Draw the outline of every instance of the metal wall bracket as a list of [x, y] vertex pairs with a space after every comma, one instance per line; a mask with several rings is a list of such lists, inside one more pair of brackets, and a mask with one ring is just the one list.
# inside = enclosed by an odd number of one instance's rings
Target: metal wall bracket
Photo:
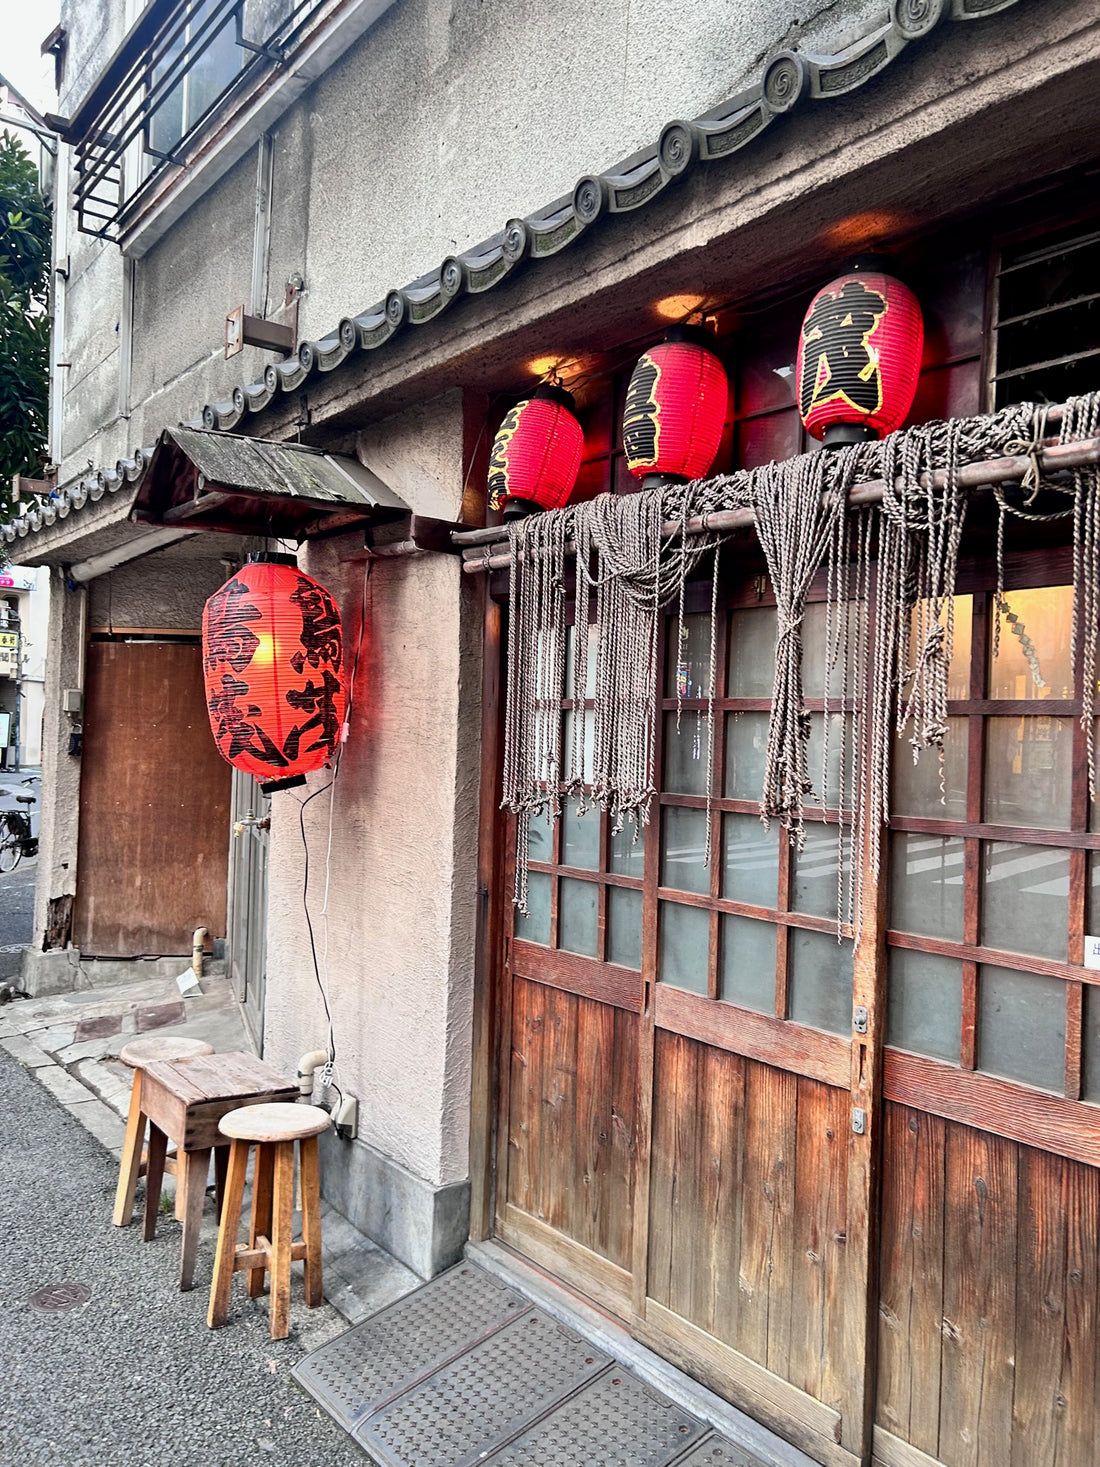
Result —
[[852, 1113], [852, 1130], [855, 1135], [864, 1135], [866, 1131], [867, 1114], [864, 1108], [853, 1108]]
[[866, 1035], [868, 1031], [869, 1017], [869, 1013], [867, 1008], [863, 1006], [855, 1006], [853, 1014], [853, 1027], [856, 1033], [862, 1035]]

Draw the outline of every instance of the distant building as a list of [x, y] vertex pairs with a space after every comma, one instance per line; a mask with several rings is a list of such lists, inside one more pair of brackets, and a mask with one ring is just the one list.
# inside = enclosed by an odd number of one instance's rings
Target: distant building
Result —
[[45, 570], [15, 565], [0, 567], [0, 762], [0, 767], [12, 769], [40, 765], [45, 683], [45, 653], [48, 618], [49, 580]]

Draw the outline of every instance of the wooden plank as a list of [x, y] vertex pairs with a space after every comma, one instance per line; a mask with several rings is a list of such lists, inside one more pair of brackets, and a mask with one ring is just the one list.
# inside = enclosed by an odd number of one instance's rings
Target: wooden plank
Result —
[[507, 1135], [507, 1151], [504, 1170], [500, 1183], [501, 1196], [526, 1211], [532, 1208], [531, 1139], [527, 1108], [528, 1098], [528, 1069], [531, 1064], [527, 1030], [526, 999], [529, 986], [522, 980], [507, 981], [512, 993], [510, 1015], [513, 1031], [508, 1049], [510, 1062], [507, 1096], [501, 1098], [505, 1113], [500, 1126]]
[[87, 956], [133, 957], [145, 954], [189, 954], [194, 927], [205, 926], [213, 936], [225, 934], [230, 790], [230, 771], [210, 735], [205, 709], [200, 648], [192, 644], [93, 642], [88, 646], [78, 848], [78, 876], [72, 940]]
[[891, 1434], [934, 1456], [938, 1448], [944, 1270], [945, 1122], [924, 1112], [887, 1103], [884, 1119], [884, 1164], [880, 1244], [879, 1327], [877, 1390], [877, 1419]]
[[274, 1155], [271, 1242], [269, 1283], [270, 1335], [272, 1339], [285, 1339], [289, 1332], [289, 1321], [295, 1145], [293, 1141], [273, 1142]]
[[702, 1047], [685, 1038], [679, 1038], [669, 1051], [670, 1063], [662, 1078], [660, 1095], [655, 1096], [655, 1105], [667, 1104], [673, 1111], [671, 1175], [671, 1193], [668, 1199], [668, 1223], [672, 1235], [669, 1306], [680, 1317], [693, 1318], [696, 1249], [699, 1243], [700, 1203], [698, 1142], [700, 1121], [698, 1091]]
[[884, 1065], [884, 1081], [887, 1098], [983, 1130], [1095, 1166], [1100, 1166], [1100, 1132], [1090, 1108], [1060, 1096], [1034, 1090], [978, 1072], [968, 1073], [941, 1061], [887, 1048]]
[[498, 1230], [501, 1239], [573, 1288], [586, 1294], [599, 1305], [622, 1320], [629, 1319], [631, 1298], [631, 1273], [553, 1229], [538, 1219], [508, 1204], [500, 1218]]
[[1055, 1462], [1059, 1423], [1066, 1407], [1060, 1389], [1065, 1341], [1066, 1221], [1062, 1211], [1064, 1169], [1074, 1164], [1030, 1148], [1019, 1148], [1019, 1169], [1016, 1265], [1016, 1289], [1015, 1388], [1012, 1405], [1011, 1467], [1028, 1467]]
[[943, 1467], [938, 1458], [931, 1457], [902, 1439], [895, 1436], [880, 1426], [875, 1426], [873, 1434], [873, 1452], [872, 1467]]
[[639, 1122], [638, 1094], [641, 1070], [639, 1021], [631, 1014], [621, 1009], [614, 1009], [614, 1048], [612, 1056], [611, 1165], [605, 1184], [606, 1212], [610, 1227], [607, 1254], [610, 1260], [626, 1270], [632, 1268], [637, 1197], [636, 1174]]
[[838, 1036], [729, 1004], [658, 983], [654, 995], [655, 1024], [660, 1028], [688, 1035], [698, 1040], [790, 1072], [847, 1089], [850, 1064], [850, 1044]]
[[701, 1051], [699, 1100], [700, 1228], [694, 1248], [696, 1260], [692, 1321], [716, 1337], [728, 1341], [735, 1337], [739, 1302], [740, 1244], [740, 1213], [742, 1182], [745, 1060], [709, 1046]]
[[[318, 1141], [316, 1135], [303, 1138], [299, 1144], [302, 1229], [301, 1251], [304, 1258], [304, 1295], [307, 1308], [319, 1307], [323, 1302], [323, 1278]], [[297, 1257], [297, 1248], [292, 1244], [292, 1258]]]
[[648, 1296], [668, 1308], [671, 1297], [673, 1245], [672, 1210], [676, 1121], [676, 1108], [670, 1101], [672, 1097], [672, 1078], [677, 1073], [680, 1052], [686, 1041], [682, 1037], [658, 1030], [654, 1038], [655, 1049], [649, 1171], [649, 1227], [647, 1277]]
[[231, 1145], [222, 1218], [217, 1241], [213, 1277], [207, 1316], [208, 1327], [215, 1328], [224, 1325], [227, 1319], [229, 1299], [237, 1247], [237, 1238], [250, 1149], [247, 1142], [234, 1141]]
[[842, 1395], [843, 1340], [841, 1332], [845, 1271], [847, 1184], [847, 1098], [844, 1093], [802, 1078], [798, 1083], [797, 1136], [793, 1260], [794, 1272], [791, 1296], [791, 1346], [788, 1378], [801, 1389], [839, 1409]]
[[609, 1214], [606, 1195], [613, 1163], [612, 1109], [613, 1070], [615, 1054], [615, 1012], [608, 1004], [584, 1004], [578, 1019], [576, 1054], [576, 1077], [575, 1184], [579, 1202], [572, 1231], [574, 1239], [607, 1257], [613, 1220]]
[[531, 943], [516, 940], [512, 947], [512, 970], [517, 976], [586, 998], [620, 1007], [637, 1014], [642, 1008], [641, 978], [638, 971], [609, 964], [601, 964], [590, 958], [563, 951], [556, 951]]
[[587, 1003], [571, 994], [551, 991], [552, 1028], [549, 1036], [549, 1086], [543, 1097], [544, 1112], [540, 1169], [544, 1185], [544, 1207], [540, 1214], [555, 1228], [575, 1237], [578, 1206], [575, 1151], [577, 1114], [576, 1085], [577, 1037], [580, 1011]]
[[180, 1291], [189, 1291], [192, 1287], [202, 1213], [211, 1154], [209, 1148], [180, 1155], [177, 1171], [177, 1192], [182, 1191], [185, 1205], [182, 1220], [182, 1233], [179, 1278]]
[[746, 1070], [745, 1141], [739, 1283], [741, 1294], [737, 1349], [774, 1372], [784, 1376], [788, 1367], [790, 1298], [776, 1284], [776, 1278], [789, 1281], [793, 1230], [796, 1130], [797, 1083], [796, 1076], [755, 1063]]
[[828, 1467], [858, 1467], [859, 1459], [839, 1445], [841, 1422], [839, 1413], [785, 1381], [736, 1350], [724, 1345], [651, 1299], [647, 1301], [646, 1321], [635, 1321], [635, 1334], [646, 1344], [801, 1449]]
[[150, 1242], [155, 1236], [158, 1212], [163, 1180], [167, 1140], [165, 1133], [152, 1122], [149, 1127], [146, 1172], [146, 1188], [143, 1225], [143, 1241]]
[[[1100, 970], [1088, 969], [1060, 960], [1040, 958], [1027, 954], [1012, 953], [983, 946], [890, 930], [887, 936], [890, 946], [978, 963], [1012, 967], [1026, 972], [1061, 978], [1068, 981], [1100, 985]], [[1048, 837], [1048, 843], [1054, 845], [1063, 844], [1058, 834]]]
[[1061, 1375], [1054, 1399], [1056, 1410], [1056, 1447], [1052, 1467], [1071, 1467], [1095, 1457], [1100, 1436], [1100, 1353], [1097, 1349], [1097, 1331], [1100, 1321], [1100, 1171], [1068, 1161], [1063, 1168], [1062, 1193], [1058, 1206], [1067, 1223], [1063, 1356]]
[[1017, 1148], [1012, 1142], [980, 1133], [967, 1126], [950, 1125], [946, 1133], [945, 1256], [951, 1263], [945, 1269], [939, 1453], [953, 1467], [983, 1467], [1010, 1462], [1014, 1382], [1017, 1195]]

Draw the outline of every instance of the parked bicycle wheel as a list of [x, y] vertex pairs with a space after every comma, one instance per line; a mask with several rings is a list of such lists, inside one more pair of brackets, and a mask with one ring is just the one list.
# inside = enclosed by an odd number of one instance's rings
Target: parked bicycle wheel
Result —
[[22, 855], [22, 844], [21, 839], [7, 832], [0, 843], [0, 874], [6, 874], [14, 870], [18, 865]]

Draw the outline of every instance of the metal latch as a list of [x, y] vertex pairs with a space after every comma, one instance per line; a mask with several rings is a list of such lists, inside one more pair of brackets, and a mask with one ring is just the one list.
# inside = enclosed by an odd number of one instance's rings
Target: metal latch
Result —
[[852, 1132], [858, 1135], [863, 1135], [866, 1131], [866, 1111], [862, 1108], [853, 1108], [852, 1113]]
[[855, 1006], [853, 1016], [853, 1025], [855, 1032], [861, 1035], [865, 1035], [868, 1031], [869, 1017], [869, 1013], [867, 1008], [863, 1006]]

